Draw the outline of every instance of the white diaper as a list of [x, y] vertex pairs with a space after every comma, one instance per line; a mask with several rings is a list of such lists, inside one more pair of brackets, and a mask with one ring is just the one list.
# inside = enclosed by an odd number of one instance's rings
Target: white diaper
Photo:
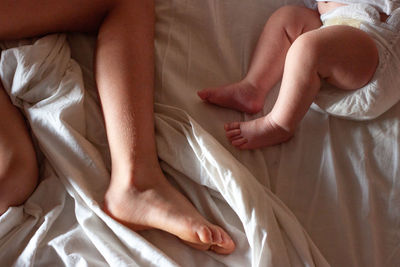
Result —
[[400, 8], [394, 10], [386, 22], [381, 22], [379, 12], [373, 7], [367, 4], [351, 4], [353, 5], [343, 6], [321, 16], [323, 27], [328, 27], [331, 25], [348, 25], [359, 28], [369, 34], [374, 40], [379, 52], [379, 63], [376, 71], [370, 82], [364, 87], [354, 91], [342, 90], [335, 87], [327, 83], [323, 83], [321, 90], [314, 102], [312, 108], [325, 111], [332, 115], [357, 120], [364, 120], [376, 118], [396, 104], [400, 99]]

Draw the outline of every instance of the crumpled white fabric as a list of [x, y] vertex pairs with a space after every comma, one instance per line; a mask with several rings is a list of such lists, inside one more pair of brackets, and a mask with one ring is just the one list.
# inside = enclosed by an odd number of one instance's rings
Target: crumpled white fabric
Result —
[[[65, 266], [84, 265], [126, 264], [174, 266], [174, 262], [135, 233], [116, 223], [100, 210], [102, 197], [109, 181], [109, 175], [105, 155], [99, 149], [104, 141], [104, 131], [99, 110], [88, 110], [93, 103], [93, 99], [86, 99], [80, 68], [70, 56], [70, 51], [65, 35], [50, 35], [34, 41], [30, 44], [3, 50], [0, 65], [0, 77], [14, 104], [22, 110], [29, 121], [33, 133], [44, 156], [42, 163], [42, 181], [34, 194], [23, 207], [12, 208], [1, 217], [1, 258], [8, 263], [17, 265], [44, 264], [61, 261]], [[162, 165], [170, 177], [174, 180], [172, 169], [188, 180], [180, 180], [181, 186], [193, 182], [206, 186], [217, 193], [220, 202], [226, 201], [236, 213], [243, 225], [246, 238], [241, 240], [234, 236], [240, 246], [247, 246], [250, 266], [286, 266], [293, 263], [324, 267], [327, 263], [297, 220], [284, 204], [254, 178], [250, 172], [182, 110], [156, 103], [157, 146]], [[98, 140], [94, 139], [91, 126], [94, 122], [103, 135]], [[204, 190], [205, 197], [210, 197], [208, 191]], [[176, 154], [182, 160], [177, 161]]]
[[[246, 236], [251, 248], [251, 260], [252, 266], [287, 266], [296, 264], [323, 266], [328, 264], [291, 212], [270, 190], [260, 184], [250, 172], [213, 138], [182, 110], [158, 104], [156, 110], [157, 130], [161, 130], [163, 137], [169, 139], [165, 145], [162, 141], [158, 146], [160, 158], [166, 162], [176, 162], [176, 155], [180, 153], [180, 158], [185, 158], [184, 165], [180, 162], [176, 165], [180, 166], [178, 170], [197, 182], [209, 187], [214, 190], [218, 191], [229, 205], [236, 213], [242, 222]], [[188, 162], [195, 162], [195, 165], [200, 164], [200, 172], [194, 172]], [[187, 142], [178, 141], [177, 135], [184, 135]], [[175, 129], [169, 131], [165, 130], [168, 135], [163, 134], [164, 127]], [[191, 149], [181, 148], [189, 145]], [[180, 146], [172, 145], [180, 142]]]
[[107, 168], [107, 152], [105, 136], [100, 110], [93, 96], [86, 94], [83, 86], [82, 75], [78, 64], [71, 58], [69, 45], [64, 34], [46, 36], [37, 40], [26, 40], [22, 46], [3, 50], [0, 65], [0, 76], [4, 86], [14, 104], [21, 109], [29, 122], [33, 134], [44, 157], [41, 163], [41, 181], [34, 193], [23, 206], [9, 209], [1, 218], [0, 231], [0, 257], [2, 264], [20, 266], [46, 265], [85, 266], [129, 265], [136, 266], [151, 265], [176, 266], [174, 262], [166, 257], [143, 238], [114, 221], [100, 209], [102, 198], [109, 181], [109, 172]]

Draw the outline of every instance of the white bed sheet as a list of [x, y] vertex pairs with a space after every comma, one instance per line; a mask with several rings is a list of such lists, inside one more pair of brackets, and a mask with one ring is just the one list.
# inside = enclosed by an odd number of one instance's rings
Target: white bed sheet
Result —
[[[400, 262], [400, 237], [399, 124], [400, 104], [395, 106], [376, 120], [361, 122], [342, 120], [311, 109], [292, 140], [280, 146], [254, 151], [239, 151], [229, 145], [224, 135], [223, 122], [249, 119], [265, 114], [272, 106], [277, 93], [277, 87], [269, 96], [263, 112], [253, 116], [205, 104], [198, 99], [195, 92], [202, 88], [239, 80], [246, 72], [254, 45], [268, 16], [281, 5], [301, 1], [178, 0], [158, 1], [156, 33], [156, 123], [157, 145], [162, 167], [170, 181], [183, 191], [206, 218], [226, 228], [238, 245], [233, 255], [223, 256], [191, 249], [169, 234], [154, 230], [135, 233], [114, 221], [100, 210], [102, 197], [109, 180], [109, 157], [103, 124], [92, 75], [93, 38], [81, 35], [70, 35], [67, 42], [65, 35], [51, 35], [38, 40], [26, 40], [29, 45], [3, 51], [0, 67], [0, 76], [15, 104], [24, 110], [41, 151], [41, 182], [34, 194], [24, 206], [12, 208], [0, 218], [0, 265], [35, 266], [59, 265], [74, 266], [302, 266], [398, 266]], [[81, 68], [71, 59], [69, 44], [72, 49], [72, 58], [77, 60]]]

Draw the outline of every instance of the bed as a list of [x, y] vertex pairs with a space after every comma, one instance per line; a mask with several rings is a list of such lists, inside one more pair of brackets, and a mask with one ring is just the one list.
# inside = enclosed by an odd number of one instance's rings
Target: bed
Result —
[[241, 151], [230, 145], [225, 137], [223, 124], [230, 121], [247, 120], [261, 116], [270, 110], [277, 96], [279, 84], [269, 94], [262, 113], [250, 115], [204, 103], [195, 95], [198, 89], [237, 81], [245, 74], [258, 37], [266, 21], [273, 11], [285, 4], [304, 4], [299, 0], [156, 0], [156, 65], [155, 112], [157, 147], [161, 166], [170, 182], [185, 194], [206, 218], [226, 229], [236, 243], [236, 251], [228, 256], [195, 250], [185, 245], [172, 235], [156, 230], [134, 232], [110, 218], [101, 210], [102, 198], [110, 179], [110, 160], [104, 126], [93, 77], [92, 62], [95, 37], [81, 34], [55, 34], [33, 39], [2, 43], [2, 55], [0, 63], [0, 77], [14, 104], [20, 108], [29, 123], [38, 153], [40, 165], [40, 184], [23, 206], [13, 207], [0, 217], [0, 266], [255, 266], [400, 266], [400, 104], [396, 104], [375, 119], [360, 121], [341, 119], [316, 109], [310, 109], [293, 138], [282, 145], [251, 151]]

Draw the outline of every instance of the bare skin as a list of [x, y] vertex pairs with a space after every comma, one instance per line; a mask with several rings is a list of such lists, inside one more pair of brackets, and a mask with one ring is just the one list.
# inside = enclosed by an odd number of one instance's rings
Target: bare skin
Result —
[[0, 214], [4, 213], [11, 206], [21, 205], [31, 194], [35, 189], [38, 177], [38, 171], [36, 157], [31, 139], [22, 116], [15, 106], [14, 108], [0, 81], [0, 114], [2, 118], [0, 121]]
[[[112, 162], [111, 182], [104, 198], [104, 211], [120, 222], [136, 231], [155, 228], [171, 233], [196, 249], [205, 250], [209, 249], [221, 254], [228, 254], [234, 251], [235, 245], [231, 238], [222, 228], [207, 221], [184, 196], [168, 183], [159, 165], [155, 143], [153, 110], [154, 48], [154, 4], [152, 0], [143, 1], [123, 0], [92, 0], [88, 1], [76, 0], [64, 0], [56, 1], [44, 0], [36, 1], [24, 0], [18, 1], [0, 0], [0, 17], [7, 18], [0, 23], [0, 39], [15, 39], [62, 31], [98, 31], [95, 67], [96, 80], [103, 110], [110, 149]], [[21, 204], [28, 196], [15, 203], [0, 198], [0, 204], [4, 207], [0, 214], [9, 206]], [[4, 117], [14, 107], [0, 108], [0, 116]], [[13, 134], [27, 135], [25, 129], [16, 129]], [[37, 174], [31, 174], [31, 181], [36, 185]], [[37, 11], [43, 14], [32, 13], [38, 4], [41, 8]], [[27, 183], [20, 183], [21, 188], [28, 188]], [[25, 154], [18, 146], [15, 150]], [[0, 146], [0, 151], [7, 151]], [[3, 131], [0, 127], [0, 137]], [[6, 141], [7, 145], [13, 140]], [[1, 190], [7, 190], [6, 186]]]
[[[233, 122], [225, 125], [226, 134], [232, 145], [241, 149], [254, 149], [279, 144], [290, 139], [298, 125], [308, 110], [320, 88], [321, 78], [342, 89], [349, 90], [355, 90], [367, 84], [375, 72], [378, 62], [378, 53], [374, 42], [364, 31], [348, 26], [333, 26], [320, 29], [321, 23], [318, 12], [303, 7], [287, 6], [276, 11], [268, 21], [262, 33], [253, 56], [248, 73], [242, 81], [229, 85], [204, 89], [198, 92], [199, 97], [203, 100], [210, 103], [249, 113], [257, 113], [262, 109], [266, 97], [270, 89], [282, 78], [282, 82], [278, 98], [271, 112], [264, 117], [248, 122]], [[332, 2], [318, 2], [320, 12], [324, 13], [343, 5]]]

